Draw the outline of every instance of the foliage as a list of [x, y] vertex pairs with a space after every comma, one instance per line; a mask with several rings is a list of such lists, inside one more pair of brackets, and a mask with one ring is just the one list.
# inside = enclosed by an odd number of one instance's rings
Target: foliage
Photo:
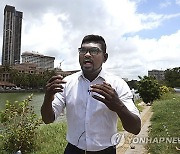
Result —
[[49, 70], [44, 71], [44, 74], [37, 74], [35, 71], [33, 74], [29, 74], [20, 72], [15, 69], [14, 69], [9, 66], [2, 66], [4, 67], [0, 68], [0, 73], [9, 73], [10, 75], [10, 82], [14, 83], [15, 84], [19, 87], [26, 88], [38, 89], [39, 88], [44, 88], [48, 80], [54, 75], [55, 75], [55, 71], [53, 70], [49, 71]]
[[[163, 96], [161, 99], [154, 102], [152, 107], [153, 114], [151, 118], [151, 124], [149, 136], [151, 138], [157, 138], [159, 139], [163, 137], [166, 138], [170, 138], [170, 139], [174, 137], [175, 138], [179, 137], [180, 131], [179, 127], [180, 125], [180, 119], [179, 121], [180, 113], [179, 109], [180, 107], [180, 95], [176, 93], [168, 93], [164, 95]], [[148, 152], [152, 154], [165, 154], [169, 153], [170, 154], [175, 154], [180, 152], [176, 149], [179, 148], [180, 148], [178, 143], [170, 143], [162, 142], [160, 143], [149, 143], [148, 146], [149, 151]]]
[[7, 64], [3, 66], [1, 66], [0, 71], [1, 72], [10, 72], [11, 70], [11, 66]]
[[174, 88], [175, 87], [180, 87], [180, 67], [175, 67], [177, 68], [169, 69], [165, 70], [165, 81], [167, 84], [169, 86]]
[[149, 103], [151, 104], [154, 100], [160, 98], [160, 90], [158, 82], [154, 77], [149, 77], [146, 76], [142, 77], [144, 78], [140, 77], [139, 76], [140, 80], [138, 84], [138, 92], [140, 95], [142, 99], [146, 104]]
[[37, 129], [41, 122], [41, 120], [37, 118], [36, 114], [34, 113], [33, 108], [32, 106], [29, 106], [29, 102], [31, 101], [32, 97], [32, 95], [25, 100], [20, 102], [16, 101], [13, 103], [9, 103], [11, 102], [7, 101], [5, 110], [1, 111], [0, 118], [3, 127], [2, 132], [2, 149], [10, 153], [13, 153], [19, 150], [21, 150], [22, 153], [26, 153], [32, 150], [35, 146], [34, 142], [35, 140], [36, 134], [35, 130]]
[[142, 112], [144, 108], [142, 104], [141, 105], [142, 99], [140, 98], [136, 100], [135, 103], [136, 106], [140, 113], [141, 112]]
[[169, 88], [166, 86], [161, 86], [160, 89], [160, 93], [161, 95], [165, 94], [169, 92]]
[[138, 81], [136, 80], [130, 80], [132, 81], [128, 81], [127, 84], [129, 85], [130, 89], [137, 89], [138, 87]]
[[174, 93], [175, 92], [174, 88], [170, 87], [168, 87], [170, 93]]
[[51, 124], [46, 125], [42, 125], [37, 129], [37, 133], [38, 135], [36, 140], [36, 144], [38, 145], [36, 149], [31, 152], [31, 154], [54, 154], [52, 153], [63, 154], [64, 152], [64, 150], [67, 144], [66, 137], [66, 135], [67, 125], [65, 121], [60, 121], [62, 122], [55, 122]]

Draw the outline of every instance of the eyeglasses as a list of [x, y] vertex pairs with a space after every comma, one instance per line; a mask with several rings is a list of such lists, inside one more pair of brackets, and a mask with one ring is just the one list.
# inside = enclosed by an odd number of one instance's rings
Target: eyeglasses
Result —
[[97, 55], [101, 52], [104, 52], [102, 50], [96, 47], [91, 47], [93, 48], [78, 48], [79, 54], [84, 55], [89, 52], [91, 56], [92, 55]]

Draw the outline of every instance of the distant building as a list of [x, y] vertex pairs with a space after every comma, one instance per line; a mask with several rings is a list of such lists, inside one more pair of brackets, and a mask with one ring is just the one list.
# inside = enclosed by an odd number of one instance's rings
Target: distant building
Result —
[[[22, 63], [20, 64], [16, 64], [12, 66], [9, 67], [9, 68], [11, 71], [4, 71], [5, 66], [0, 65], [0, 88], [8, 87], [13, 86], [15, 85], [8, 82], [12, 81], [11, 80], [11, 75], [13, 74], [11, 74], [12, 70], [17, 72], [18, 73], [33, 74], [37, 74], [44, 75], [47, 70], [48, 69], [41, 68], [39, 68], [38, 69], [37, 64], [33, 63]], [[72, 74], [77, 72], [81, 70], [64, 71], [60, 70], [62, 69], [56, 68], [52, 70], [48, 70], [48, 71], [53, 71], [57, 74], [62, 76], [65, 77]]]
[[21, 37], [22, 21], [23, 13], [15, 10], [15, 7], [7, 5], [6, 4], [4, 11], [4, 23], [3, 36], [3, 40], [2, 57], [2, 65], [8, 65], [19, 64], [20, 62], [21, 43]]
[[54, 69], [54, 63], [55, 57], [45, 56], [41, 54], [32, 52], [27, 52], [29, 51], [22, 53], [21, 58], [22, 56], [22, 63], [32, 63], [36, 64], [38, 68], [41, 68], [50, 70]]
[[44, 74], [45, 69], [39, 68], [38, 69], [37, 64], [31, 63], [20, 63], [22, 64], [17, 64], [12, 67], [14, 70], [18, 71], [18, 73], [35, 74]]
[[7, 82], [10, 80], [10, 73], [8, 72], [3, 72], [1, 73], [0, 74], [0, 81]]
[[156, 80], [161, 81], [159, 80], [164, 80], [165, 79], [164, 75], [164, 71], [162, 70], [150, 70], [152, 71], [148, 71], [148, 76], [152, 76], [156, 78]]
[[[45, 69], [37, 68], [37, 65], [32, 63], [23, 63], [19, 64], [16, 64], [10, 67], [11, 70], [15, 70], [19, 73], [34, 74], [44, 74]], [[8, 71], [3, 72], [1, 71], [0, 74], [0, 81], [9, 82], [9, 81], [11, 77], [11, 73]], [[3, 70], [3, 66], [0, 66], [0, 70], [1, 70]]]

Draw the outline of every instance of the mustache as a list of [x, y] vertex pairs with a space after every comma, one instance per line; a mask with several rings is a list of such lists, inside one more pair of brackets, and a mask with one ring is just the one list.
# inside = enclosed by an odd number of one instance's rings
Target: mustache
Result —
[[87, 58], [82, 61], [84, 62], [88, 62], [93, 63], [93, 60], [91, 59], [87, 59]]

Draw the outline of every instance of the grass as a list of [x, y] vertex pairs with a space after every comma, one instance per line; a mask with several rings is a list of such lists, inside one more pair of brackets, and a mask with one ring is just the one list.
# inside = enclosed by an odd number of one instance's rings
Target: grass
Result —
[[[155, 101], [152, 107], [153, 115], [151, 119], [151, 124], [149, 136], [151, 138], [158, 138], [163, 137], [168, 138], [175, 137], [180, 139], [180, 94], [167, 94], [160, 100]], [[168, 143], [163, 142], [159, 143], [149, 143], [148, 146], [149, 152], [152, 154], [167, 154], [165, 153], [175, 154], [180, 152], [175, 148], [180, 148], [180, 141], [178, 145], [178, 143]]]
[[[63, 153], [65, 148], [67, 144], [66, 138], [66, 134], [67, 126], [65, 121], [63, 122], [56, 122], [51, 124], [45, 125], [44, 124], [40, 126], [37, 130], [38, 137], [37, 135], [36, 142], [37, 148], [30, 153], [33, 154], [54, 154], [59, 153], [59, 154]], [[120, 120], [121, 119], [118, 119], [118, 123], [117, 125], [118, 131], [122, 131], [123, 129], [122, 124]], [[141, 106], [136, 105], [141, 111]], [[1, 149], [0, 152], [1, 153], [2, 153]], [[135, 103], [138, 104], [139, 102]], [[1, 146], [1, 142], [0, 144]], [[5, 154], [5, 152], [3, 153]]]
[[65, 148], [67, 144], [66, 137], [66, 133], [67, 127], [66, 122], [56, 122], [54, 123], [40, 126], [37, 133], [38, 133], [38, 136], [36, 141], [37, 147], [38, 148], [34, 151], [30, 153], [32, 154], [55, 154], [60, 153], [58, 154], [63, 154]]
[[138, 105], [142, 102], [142, 99], [139, 99], [135, 101], [135, 104], [139, 111], [142, 112], [144, 108], [142, 105]]

